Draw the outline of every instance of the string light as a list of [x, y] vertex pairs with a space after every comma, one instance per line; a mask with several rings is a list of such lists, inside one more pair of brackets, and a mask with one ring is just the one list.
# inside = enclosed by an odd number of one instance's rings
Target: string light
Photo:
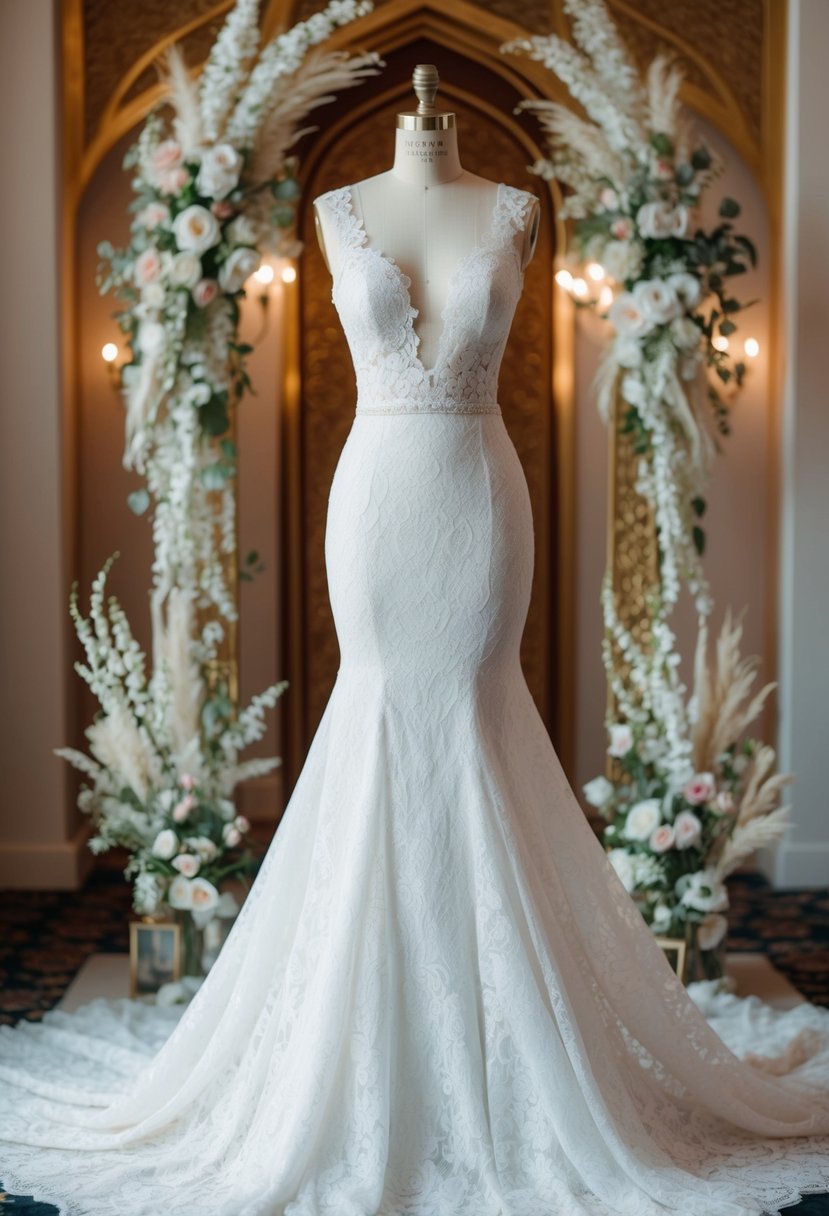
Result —
[[106, 363], [111, 364], [118, 358], [118, 348], [116, 344], [108, 341], [102, 348], [101, 353], [103, 359]]
[[599, 307], [604, 311], [608, 310], [613, 301], [614, 295], [612, 288], [606, 284], [601, 289], [599, 296]]
[[269, 263], [264, 263], [253, 273], [253, 277], [261, 286], [267, 286], [274, 281], [275, 273], [273, 268]]
[[759, 354], [760, 348], [759, 343], [755, 338], [751, 337], [745, 340], [744, 349], [746, 356], [750, 358], [756, 358]]
[[567, 269], [560, 269], [555, 275], [555, 281], [565, 291], [569, 292], [573, 291], [574, 281], [572, 274]]
[[293, 283], [297, 277], [297, 272], [295, 267], [288, 265], [281, 270], [281, 278], [284, 283]]
[[603, 267], [597, 262], [592, 262], [587, 265], [586, 270], [588, 276], [595, 282], [602, 282], [605, 277], [605, 272]]
[[573, 282], [573, 286], [572, 288], [573, 294], [579, 298], [585, 298], [588, 294], [589, 289], [586, 280], [582, 278], [576, 278]]

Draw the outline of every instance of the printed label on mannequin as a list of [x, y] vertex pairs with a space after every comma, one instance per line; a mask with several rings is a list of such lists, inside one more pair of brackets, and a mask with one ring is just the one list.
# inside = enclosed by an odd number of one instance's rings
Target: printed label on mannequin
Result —
[[436, 140], [405, 138], [404, 143], [404, 150], [407, 155], [428, 162], [432, 162], [440, 158], [447, 158], [449, 153], [443, 139]]

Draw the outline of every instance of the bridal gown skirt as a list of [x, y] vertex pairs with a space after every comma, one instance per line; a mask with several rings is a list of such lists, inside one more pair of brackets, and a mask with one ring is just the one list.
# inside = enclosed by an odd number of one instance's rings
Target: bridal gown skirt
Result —
[[0, 1035], [0, 1176], [8, 1187], [51, 1199], [72, 1216], [699, 1216], [747, 1216], [796, 1202], [801, 1192], [829, 1188], [829, 1084], [827, 1043], [812, 1042], [811, 1059], [779, 1079], [734, 1057], [687, 997], [605, 858], [568, 786], [520, 670], [519, 649], [533, 578], [533, 531], [527, 483], [499, 413], [356, 415], [332, 484], [326, 541], [330, 596], [342, 652], [336, 682], [279, 832], [219, 959], [183, 1016], [134, 1002], [102, 1002]]

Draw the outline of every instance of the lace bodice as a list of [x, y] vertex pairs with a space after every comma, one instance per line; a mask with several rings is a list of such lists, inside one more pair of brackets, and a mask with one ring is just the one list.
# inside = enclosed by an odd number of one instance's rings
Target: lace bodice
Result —
[[408, 413], [419, 412], [498, 413], [497, 386], [500, 365], [513, 317], [522, 290], [521, 237], [534, 195], [499, 182], [489, 228], [473, 249], [459, 260], [450, 277], [446, 304], [441, 315], [443, 325], [433, 368], [425, 368], [418, 354], [419, 338], [413, 326], [419, 311], [412, 306], [410, 294], [411, 280], [390, 256], [372, 247], [353, 207], [351, 186], [344, 186], [321, 195], [316, 201], [328, 207], [340, 251], [333, 277], [332, 297], [352, 354], [358, 390], [357, 413]]

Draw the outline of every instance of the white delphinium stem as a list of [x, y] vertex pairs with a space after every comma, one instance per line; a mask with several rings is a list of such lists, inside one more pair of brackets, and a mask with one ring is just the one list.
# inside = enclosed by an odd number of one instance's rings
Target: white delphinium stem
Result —
[[238, 147], [251, 147], [258, 128], [267, 111], [280, 79], [295, 72], [300, 66], [308, 49], [326, 40], [335, 29], [370, 11], [372, 5], [354, 0], [333, 0], [326, 8], [271, 41], [263, 51], [232, 114], [227, 127], [227, 138]]
[[259, 0], [238, 0], [231, 9], [205, 63], [200, 82], [199, 98], [205, 141], [212, 144], [217, 141], [233, 104], [238, 89], [259, 46]]

